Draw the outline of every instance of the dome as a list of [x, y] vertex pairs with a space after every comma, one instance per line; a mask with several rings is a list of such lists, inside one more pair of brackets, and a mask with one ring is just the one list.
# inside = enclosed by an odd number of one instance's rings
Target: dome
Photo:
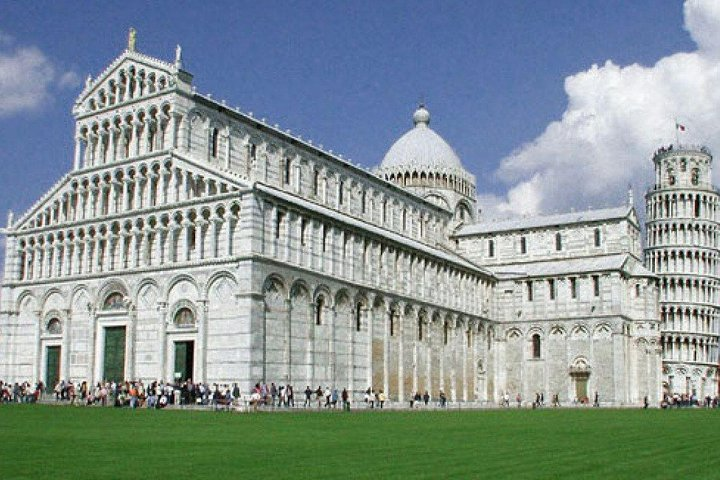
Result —
[[448, 168], [463, 169], [462, 165], [458, 156], [444, 139], [429, 127], [430, 119], [430, 112], [422, 105], [413, 113], [413, 120], [415, 127], [406, 133], [393, 144], [386, 154], [380, 166], [381, 169], [392, 168], [403, 166], [421, 166], [437, 168]]

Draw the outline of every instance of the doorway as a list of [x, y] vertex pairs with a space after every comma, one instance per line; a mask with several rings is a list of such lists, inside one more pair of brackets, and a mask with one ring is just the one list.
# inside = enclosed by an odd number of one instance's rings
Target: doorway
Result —
[[48, 346], [46, 349], [46, 364], [45, 385], [47, 390], [51, 392], [60, 379], [60, 346]]
[[124, 376], [125, 364], [125, 351], [126, 329], [123, 325], [119, 327], [105, 327], [105, 342], [103, 368], [103, 374], [102, 378], [107, 381], [114, 382], [121, 382], [125, 380]]
[[588, 374], [580, 374], [574, 375], [575, 385], [575, 395], [579, 402], [585, 403], [589, 400], [588, 393]]
[[176, 381], [183, 382], [193, 378], [194, 360], [194, 341], [179, 341], [175, 343], [175, 355], [173, 376]]

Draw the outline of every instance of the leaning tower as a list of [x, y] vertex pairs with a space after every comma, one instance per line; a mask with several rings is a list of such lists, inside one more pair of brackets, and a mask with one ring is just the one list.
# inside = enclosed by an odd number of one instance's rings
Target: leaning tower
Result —
[[717, 394], [718, 336], [718, 263], [719, 251], [718, 236], [719, 194], [712, 184], [711, 174], [712, 156], [707, 148], [681, 145], [658, 150], [653, 157], [655, 168], [655, 185], [646, 193], [646, 240], [645, 261], [647, 268], [658, 275], [660, 284], [660, 303], [663, 356], [664, 388], [667, 393], [694, 394], [700, 397]]

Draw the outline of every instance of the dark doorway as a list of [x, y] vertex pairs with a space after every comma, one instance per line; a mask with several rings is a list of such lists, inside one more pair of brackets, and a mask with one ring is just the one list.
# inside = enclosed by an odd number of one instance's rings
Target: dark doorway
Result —
[[124, 376], [125, 360], [125, 349], [126, 329], [123, 325], [122, 327], [109, 327], [105, 328], [105, 341], [103, 371], [103, 379], [109, 381], [121, 382], [125, 380]]
[[46, 349], [46, 373], [45, 382], [47, 390], [51, 392], [60, 379], [60, 346], [48, 346]]
[[175, 343], [174, 378], [179, 381], [185, 381], [193, 378], [194, 358], [194, 341], [183, 341]]

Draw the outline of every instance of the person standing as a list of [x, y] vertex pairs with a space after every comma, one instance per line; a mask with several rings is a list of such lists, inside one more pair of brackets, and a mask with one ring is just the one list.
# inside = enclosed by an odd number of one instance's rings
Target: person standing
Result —
[[594, 400], [593, 406], [595, 407], [599, 407], [600, 406], [599, 399], [599, 395], [597, 391], [595, 391]]
[[311, 406], [311, 401], [312, 391], [308, 384], [304, 392], [305, 394], [305, 398], [304, 407], [306, 408]]
[[378, 397], [379, 405], [381, 409], [382, 409], [386, 400], [386, 397], [383, 391], [384, 390], [380, 390]]
[[428, 391], [426, 390], [423, 396], [423, 399], [425, 406], [428, 406], [428, 404], [430, 400], [430, 396]]
[[270, 393], [272, 401], [272, 407], [276, 407], [276, 399], [278, 396], [278, 389], [274, 383], [275, 382], [272, 382], [270, 388]]
[[350, 409], [349, 396], [347, 389], [344, 388], [341, 394], [341, 397], [343, 405], [343, 410], [345, 411], [349, 411]]

